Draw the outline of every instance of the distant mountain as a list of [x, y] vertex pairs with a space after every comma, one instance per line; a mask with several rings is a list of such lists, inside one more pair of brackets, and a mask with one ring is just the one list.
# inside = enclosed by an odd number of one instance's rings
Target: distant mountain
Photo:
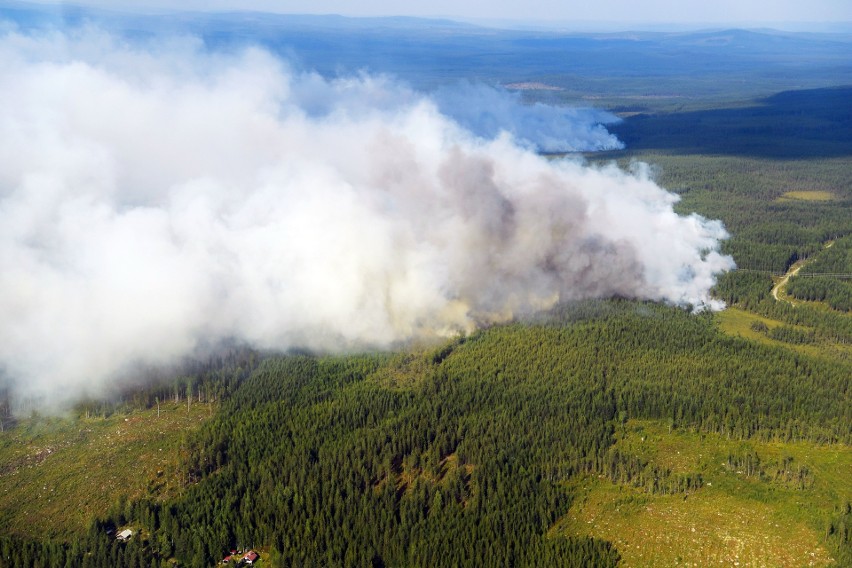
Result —
[[596, 99], [627, 96], [696, 98], [707, 97], [749, 98], [797, 88], [818, 88], [852, 83], [852, 34], [824, 34], [732, 29], [679, 32], [568, 33], [555, 31], [497, 29], [442, 19], [396, 18], [353, 18], [334, 15], [289, 15], [254, 12], [191, 12], [131, 14], [115, 10], [83, 8], [65, 4], [48, 6], [22, 2], [0, 2], [0, 17], [24, 29], [44, 27], [73, 27], [89, 22], [140, 40], [178, 33], [198, 35], [210, 49], [232, 49], [247, 45], [260, 45], [291, 60], [295, 66], [330, 76], [365, 71], [392, 74], [419, 88], [428, 89], [463, 79], [494, 84], [540, 83], [563, 91], [548, 98], [568, 102], [585, 97]]

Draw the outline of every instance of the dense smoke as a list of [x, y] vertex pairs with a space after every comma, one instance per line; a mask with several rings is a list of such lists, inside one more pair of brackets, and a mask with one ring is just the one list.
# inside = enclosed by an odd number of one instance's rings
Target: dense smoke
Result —
[[[366, 76], [328, 81], [312, 74], [294, 74], [279, 60], [257, 49], [229, 55], [207, 53], [193, 40], [178, 40], [156, 49], [128, 45], [91, 29], [71, 36], [59, 33], [34, 37], [9, 32], [0, 39], [0, 363], [21, 393], [62, 399], [85, 389], [91, 394], [131, 366], [165, 364], [225, 338], [245, 341], [262, 348], [358, 349], [387, 347], [406, 340], [454, 334], [553, 306], [559, 300], [619, 295], [703, 307], [718, 307], [707, 295], [715, 274], [733, 265], [716, 251], [725, 231], [719, 222], [673, 213], [676, 197], [657, 186], [646, 174], [543, 159], [504, 132], [488, 139], [470, 132], [442, 113], [434, 101], [393, 84], [392, 80]], [[586, 143], [593, 148], [600, 144], [595, 124], [581, 114], [572, 134], [572, 148], [585, 144], [575, 133], [594, 132]]]

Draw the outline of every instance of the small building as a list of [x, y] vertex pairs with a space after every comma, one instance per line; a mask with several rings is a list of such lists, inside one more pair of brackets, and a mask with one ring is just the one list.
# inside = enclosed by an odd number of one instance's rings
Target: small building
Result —
[[252, 550], [250, 550], [243, 556], [242, 560], [247, 564], [252, 565], [258, 558], [258, 554]]
[[223, 564], [227, 564], [232, 560], [232, 556], [231, 555], [227, 555], [222, 561]]
[[116, 539], [122, 542], [125, 542], [130, 539], [133, 533], [131, 529], [125, 529], [120, 532], [116, 535]]

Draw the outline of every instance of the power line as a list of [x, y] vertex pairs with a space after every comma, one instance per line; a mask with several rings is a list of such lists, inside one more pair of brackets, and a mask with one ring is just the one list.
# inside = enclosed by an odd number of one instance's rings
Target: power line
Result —
[[[852, 279], [852, 273], [823, 273], [803, 272], [799, 271], [794, 276], [809, 277], [825, 277], [841, 279]], [[756, 273], [765, 274], [773, 276], [783, 276], [787, 273], [782, 272], [744, 268], [736, 268], [731, 271], [736, 271]]]

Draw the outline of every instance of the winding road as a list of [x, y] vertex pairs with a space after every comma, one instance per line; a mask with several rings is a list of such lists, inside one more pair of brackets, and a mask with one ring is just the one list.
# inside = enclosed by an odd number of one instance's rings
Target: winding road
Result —
[[[771, 294], [776, 301], [785, 301], [796, 307], [796, 303], [787, 297], [779, 298], [779, 293], [787, 283], [791, 277], [797, 274], [800, 270], [810, 259], [805, 259], [798, 261], [791, 266], [787, 272], [772, 289]], [[830, 248], [834, 243], [834, 241], [829, 241], [824, 245], [824, 249]]]
[[[790, 267], [786, 274], [779, 280], [777, 284], [773, 287], [771, 292], [773, 297], [776, 301], [783, 301], [779, 296], [779, 292], [787, 283], [791, 277], [798, 273], [804, 264], [804, 261], [799, 261]], [[783, 300], [794, 306], [797, 305], [793, 301], [785, 297]]]

